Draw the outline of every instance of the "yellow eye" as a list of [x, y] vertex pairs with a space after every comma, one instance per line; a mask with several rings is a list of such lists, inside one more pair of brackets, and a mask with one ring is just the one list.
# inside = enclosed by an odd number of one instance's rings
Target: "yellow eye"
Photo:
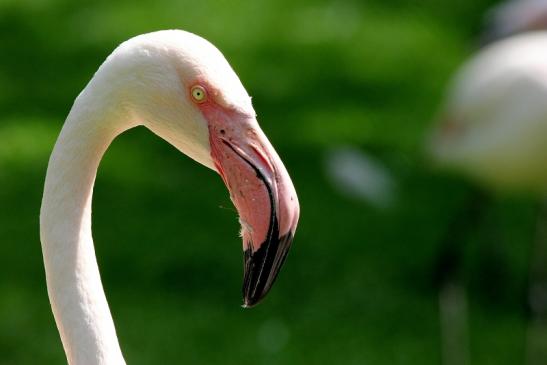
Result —
[[196, 102], [200, 103], [205, 101], [207, 97], [205, 89], [201, 86], [197, 85], [193, 87], [192, 86], [191, 93], [193, 98]]

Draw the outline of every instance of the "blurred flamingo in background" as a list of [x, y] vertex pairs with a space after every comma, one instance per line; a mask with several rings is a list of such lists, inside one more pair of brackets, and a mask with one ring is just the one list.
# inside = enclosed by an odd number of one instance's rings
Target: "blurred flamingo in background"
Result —
[[136, 37], [122, 44], [111, 54], [76, 100], [57, 141], [49, 162], [40, 216], [40, 230], [49, 297], [68, 361], [71, 365], [119, 365], [125, 363], [118, 342], [113, 322], [101, 282], [91, 234], [91, 208], [92, 192], [98, 165], [107, 147], [117, 135], [132, 127], [143, 125], [195, 160], [219, 173], [230, 192], [231, 198], [239, 213], [244, 247], [244, 275], [243, 294], [244, 306], [254, 306], [269, 292], [285, 259], [293, 238], [299, 216], [299, 205], [293, 185], [279, 157], [257, 123], [251, 100], [238, 78], [221, 53], [212, 44], [193, 34], [181, 31], [162, 31]]
[[431, 141], [431, 152], [435, 160], [443, 166], [456, 169], [497, 190], [532, 191], [542, 194], [547, 193], [547, 32], [537, 32], [512, 37], [489, 46], [472, 59], [457, 73], [440, 117], [440, 122]]
[[[451, 85], [436, 128], [430, 141], [429, 150], [434, 161], [441, 166], [465, 174], [490, 190], [501, 192], [532, 192], [544, 199], [547, 192], [547, 32], [536, 31], [513, 36], [487, 46], [461, 68]], [[543, 364], [547, 356], [547, 300], [547, 244], [545, 218], [541, 218], [533, 258], [529, 302], [533, 317], [528, 336], [527, 364]], [[501, 10], [515, 12], [516, 0]], [[454, 240], [448, 239], [451, 245], [458, 244]], [[543, 208], [547, 213], [547, 204]], [[459, 225], [458, 229], [466, 228]]]
[[483, 36], [483, 43], [488, 43], [517, 34], [531, 31], [547, 29], [547, 0], [510, 0], [499, 5], [493, 8], [487, 13], [486, 20], [486, 30]]

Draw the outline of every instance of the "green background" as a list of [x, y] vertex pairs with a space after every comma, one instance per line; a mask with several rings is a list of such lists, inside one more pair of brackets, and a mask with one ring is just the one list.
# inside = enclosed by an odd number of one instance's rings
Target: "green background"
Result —
[[[424, 139], [438, 109], [448, 80], [456, 69], [476, 48], [485, 10], [495, 2], [484, 0], [300, 1], [272, 0], [239, 2], [163, 0], [136, 1], [0, 0], [0, 365], [62, 364], [64, 355], [47, 298], [39, 239], [38, 216], [47, 159], [72, 102], [108, 54], [120, 43], [136, 34], [176, 27], [202, 35], [221, 49], [252, 96], [261, 124], [290, 171], [301, 201], [301, 220], [294, 245], [274, 289], [263, 304], [249, 311], [241, 308], [242, 255], [236, 215], [221, 180], [141, 127], [119, 137], [108, 151], [100, 167], [94, 197], [94, 240], [105, 287], [127, 364], [421, 364], [442, 363], [442, 327], [439, 314], [438, 266], [443, 252], [442, 240], [458, 212], [464, 209], [474, 190], [465, 180], [437, 173], [424, 162]], [[478, 228], [456, 227], [462, 251], [456, 274], [467, 292], [468, 351], [472, 364], [523, 364], [527, 321], [526, 299], [531, 241], [534, 237], [537, 209], [532, 197], [494, 197], [488, 203]], [[397, 186], [394, 206], [384, 210], [340, 194], [330, 182], [324, 165], [329, 149], [351, 145], [380, 161], [391, 173]]]

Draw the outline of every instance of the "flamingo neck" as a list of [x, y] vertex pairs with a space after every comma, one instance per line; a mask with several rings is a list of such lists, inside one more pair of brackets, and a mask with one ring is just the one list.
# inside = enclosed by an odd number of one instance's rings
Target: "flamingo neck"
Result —
[[115, 95], [107, 90], [97, 90], [92, 81], [77, 99], [67, 119], [55, 146], [49, 161], [40, 216], [40, 231], [49, 298], [68, 361], [69, 365], [121, 365], [125, 364], [118, 342], [114, 325], [100, 278], [91, 232], [91, 204], [93, 187], [99, 162], [110, 143], [118, 134], [131, 127], [129, 120], [120, 109]]

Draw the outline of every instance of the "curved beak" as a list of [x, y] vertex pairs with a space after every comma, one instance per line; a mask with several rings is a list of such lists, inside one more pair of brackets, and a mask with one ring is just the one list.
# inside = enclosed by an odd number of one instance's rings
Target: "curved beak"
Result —
[[238, 211], [243, 242], [244, 256], [243, 307], [251, 307], [259, 303], [271, 289], [285, 260], [292, 242], [299, 217], [299, 204], [293, 184], [284, 166], [276, 152], [260, 128], [254, 117], [222, 112], [216, 114], [209, 126], [211, 148], [211, 152], [216, 169], [221, 176], [229, 191], [231, 199]]

